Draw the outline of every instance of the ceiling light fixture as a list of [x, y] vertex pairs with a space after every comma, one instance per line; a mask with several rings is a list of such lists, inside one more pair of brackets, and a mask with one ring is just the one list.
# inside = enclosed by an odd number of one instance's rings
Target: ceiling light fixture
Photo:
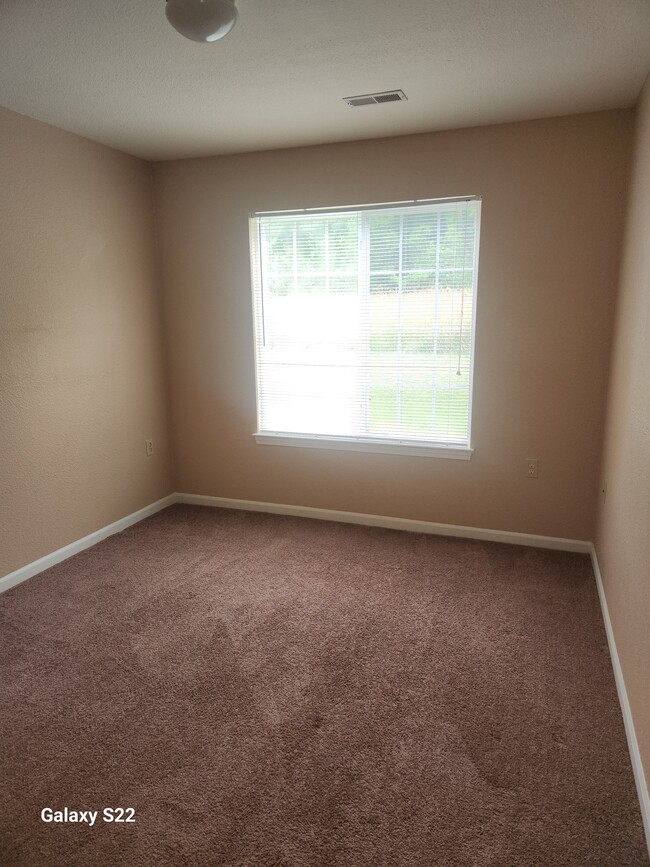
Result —
[[209, 43], [217, 41], [227, 35], [235, 25], [238, 15], [234, 0], [167, 0], [165, 12], [168, 22], [180, 33], [192, 41]]

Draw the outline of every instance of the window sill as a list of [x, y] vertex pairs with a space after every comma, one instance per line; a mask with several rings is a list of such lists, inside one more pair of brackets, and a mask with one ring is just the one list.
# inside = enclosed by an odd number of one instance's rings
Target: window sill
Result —
[[467, 446], [436, 443], [418, 443], [407, 440], [396, 440], [368, 439], [313, 435], [302, 435], [258, 432], [253, 435], [257, 444], [322, 449], [347, 450], [378, 453], [462, 460], [470, 460], [474, 450]]

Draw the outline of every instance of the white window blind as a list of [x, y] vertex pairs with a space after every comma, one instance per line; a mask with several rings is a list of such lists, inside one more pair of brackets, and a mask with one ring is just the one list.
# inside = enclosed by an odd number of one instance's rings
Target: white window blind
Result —
[[250, 222], [256, 353], [258, 434], [371, 444], [469, 446], [480, 200], [473, 198], [406, 205], [254, 215]]

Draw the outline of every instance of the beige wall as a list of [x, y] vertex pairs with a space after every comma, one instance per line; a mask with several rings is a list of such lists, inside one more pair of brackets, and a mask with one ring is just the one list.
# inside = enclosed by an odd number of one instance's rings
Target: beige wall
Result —
[[[162, 164], [155, 167], [162, 271], [165, 275], [168, 351], [179, 491], [324, 507], [575, 538], [592, 538], [601, 426], [632, 123], [632, 112], [622, 111], [453, 132]], [[1, 109], [0, 276], [0, 511], [0, 576], [172, 491], [151, 201], [151, 166], [38, 122]], [[474, 456], [471, 462], [259, 446], [254, 444], [255, 407], [247, 217], [250, 211], [454, 195], [479, 193], [483, 198], [474, 413]], [[526, 457], [540, 458], [540, 479], [524, 477]], [[152, 435], [157, 455], [147, 460], [143, 440]]]
[[[0, 576], [77, 539], [171, 492], [171, 484], [157, 278], [155, 273], [150, 165], [0, 108], [0, 530]], [[147, 460], [143, 441], [152, 436], [158, 453]]]
[[[631, 139], [632, 112], [618, 111], [557, 119], [355, 143], [157, 164], [156, 183], [165, 290], [178, 490], [187, 492], [364, 512], [582, 539], [592, 539], [608, 359]], [[473, 428], [474, 456], [470, 462], [255, 445], [251, 435], [256, 426], [247, 216], [252, 211], [465, 195], [483, 196]], [[526, 457], [539, 458], [539, 480], [526, 479]]]
[[646, 775], [650, 779], [650, 398], [650, 82], [648, 78], [638, 107], [635, 150], [610, 382], [602, 478], [607, 484], [606, 500], [601, 494], [596, 546], [612, 623]]

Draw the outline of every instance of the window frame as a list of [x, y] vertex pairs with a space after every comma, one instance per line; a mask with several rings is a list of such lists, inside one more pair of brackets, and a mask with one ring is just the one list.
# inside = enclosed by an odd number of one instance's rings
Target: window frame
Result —
[[[258, 211], [249, 213], [249, 225], [252, 313], [253, 317], [256, 412], [256, 429], [253, 436], [257, 444], [265, 445], [365, 452], [463, 460], [470, 460], [473, 454], [472, 430], [477, 297], [482, 198], [476, 195], [413, 200], [363, 205], [351, 205], [276, 211]], [[354, 436], [262, 430], [260, 425], [261, 395], [259, 370], [260, 364], [259, 352], [260, 338], [256, 296], [259, 290], [263, 312], [263, 272], [261, 260], [260, 218], [319, 215], [379, 210], [388, 212], [392, 209], [402, 212], [411, 207], [430, 205], [443, 205], [461, 202], [474, 202], [477, 207], [474, 245], [468, 393], [468, 430], [466, 443], [455, 443], [433, 440], [388, 437]]]

